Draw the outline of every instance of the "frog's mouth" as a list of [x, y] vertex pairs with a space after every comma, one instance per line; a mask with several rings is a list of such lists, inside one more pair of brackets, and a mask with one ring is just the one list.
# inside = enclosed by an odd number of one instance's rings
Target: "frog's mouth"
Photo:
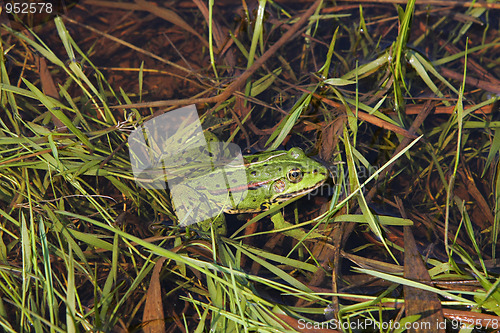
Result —
[[272, 199], [272, 203], [281, 202], [283, 202], [295, 197], [299, 196], [304, 195], [318, 188], [323, 185], [326, 180], [326, 179], [310, 187], [302, 189], [298, 191], [283, 194], [279, 194], [275, 197]]

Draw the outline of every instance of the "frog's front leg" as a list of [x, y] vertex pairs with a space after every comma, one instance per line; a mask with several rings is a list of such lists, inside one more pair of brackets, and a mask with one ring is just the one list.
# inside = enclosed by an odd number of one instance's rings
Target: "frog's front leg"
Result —
[[297, 239], [299, 241], [310, 239], [321, 238], [325, 238], [325, 236], [319, 233], [314, 231], [310, 232], [306, 232], [300, 228], [298, 228], [293, 224], [286, 222], [281, 212], [278, 211], [271, 214], [271, 220], [273, 223], [275, 231], [276, 230], [295, 228], [293, 229], [281, 231], [286, 235], [293, 238]]

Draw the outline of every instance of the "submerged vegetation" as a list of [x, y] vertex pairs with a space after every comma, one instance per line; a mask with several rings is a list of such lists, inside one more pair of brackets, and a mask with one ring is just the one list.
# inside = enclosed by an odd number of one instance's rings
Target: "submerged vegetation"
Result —
[[[329, 332], [354, 330], [400, 332], [408, 325], [459, 330], [469, 323], [478, 331], [495, 331], [500, 327], [498, 249], [500, 193], [498, 97], [500, 93], [500, 6], [494, 2], [367, 2], [303, 1], [291, 4], [268, 1], [216, 4], [197, 1], [160, 4], [145, 1], [123, 2], [83, 0], [62, 16], [30, 28], [19, 23], [2, 27], [0, 143], [0, 326], [7, 332], [33, 331], [74, 332], [88, 331], [213, 332]], [[141, 187], [135, 180], [129, 155], [129, 135], [152, 118], [190, 104], [196, 104], [204, 130], [249, 152], [299, 147], [329, 168], [331, 179], [315, 192], [256, 214], [227, 215], [228, 237], [179, 227], [168, 190]]]

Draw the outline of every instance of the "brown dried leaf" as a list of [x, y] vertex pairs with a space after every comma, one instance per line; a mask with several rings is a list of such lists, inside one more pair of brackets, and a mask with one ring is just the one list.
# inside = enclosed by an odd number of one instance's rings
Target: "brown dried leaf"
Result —
[[158, 6], [154, 3], [143, 0], [135, 0], [136, 4], [143, 10], [147, 11], [189, 32], [198, 37], [205, 46], [208, 46], [208, 43], [203, 37], [178, 15], [174, 12], [170, 10], [163, 7]]
[[[421, 332], [444, 332], [444, 328], [440, 328], [435, 324], [444, 322], [444, 319], [440, 301], [435, 293], [407, 286], [404, 287], [406, 314], [407, 316], [414, 315], [422, 315], [419, 320], [422, 324], [420, 329], [412, 328], [408, 332], [418, 333]], [[431, 281], [430, 277], [417, 249], [415, 241], [410, 227], [406, 226], [404, 228], [405, 257], [404, 260], [404, 277], [408, 279], [425, 283]], [[430, 330], [426, 327], [427, 323], [431, 324]]]
[[164, 261], [165, 263], [166, 258], [160, 258], [156, 263], [151, 278], [143, 314], [143, 324], [144, 322], [143, 331], [146, 333], [162, 333], [166, 332], [164, 313], [162, 301], [162, 295], [160, 281], [160, 274]]

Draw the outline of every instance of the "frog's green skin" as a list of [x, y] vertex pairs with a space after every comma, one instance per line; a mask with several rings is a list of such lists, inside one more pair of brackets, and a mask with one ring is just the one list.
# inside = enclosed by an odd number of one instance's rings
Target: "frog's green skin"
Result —
[[266, 152], [244, 157], [248, 183], [248, 193], [244, 200], [238, 204], [235, 209], [228, 209], [224, 211], [228, 213], [234, 213], [261, 212], [268, 209], [273, 205], [283, 202], [310, 192], [322, 185], [328, 177], [328, 170], [318, 162], [306, 156], [304, 152], [299, 148], [292, 148], [287, 151], [278, 151]]
[[[247, 183], [240, 187], [242, 191], [246, 190], [247, 194], [242, 201], [233, 206], [218, 207], [223, 212], [232, 214], [256, 212], [262, 212], [277, 204], [308, 193], [322, 185], [328, 177], [328, 170], [320, 163], [306, 156], [300, 148], [292, 148], [287, 151], [276, 151], [259, 153], [254, 155], [244, 156]], [[211, 184], [209, 176], [199, 176], [199, 185], [194, 191], [200, 193], [206, 192], [215, 197], [218, 190], [222, 194], [227, 192], [226, 188], [219, 190], [215, 189], [209, 190]], [[209, 230], [211, 225], [215, 226], [217, 234], [226, 234], [225, 220], [215, 219], [198, 223], [197, 227], [203, 230]], [[238, 187], [232, 189], [233, 193], [238, 192]], [[228, 179], [231, 176], [229, 170]]]

